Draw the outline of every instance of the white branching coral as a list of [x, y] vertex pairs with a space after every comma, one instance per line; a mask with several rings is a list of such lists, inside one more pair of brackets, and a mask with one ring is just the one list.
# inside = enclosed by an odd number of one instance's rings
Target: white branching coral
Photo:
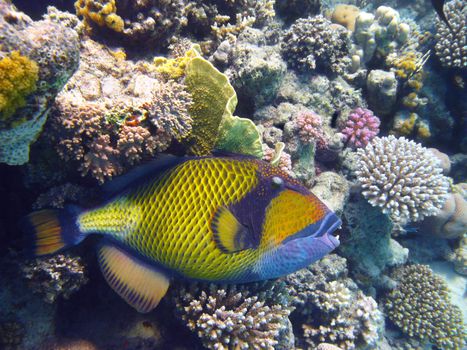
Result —
[[269, 282], [241, 285], [218, 285], [214, 284], [204, 285], [191, 284], [188, 288], [183, 287], [173, 292], [173, 299], [181, 317], [191, 331], [196, 332], [205, 347], [209, 349], [225, 350], [230, 349], [274, 349], [278, 346], [283, 346], [287, 340], [290, 324], [287, 317], [293, 309], [289, 304], [287, 290], [282, 282]]
[[366, 148], [357, 150], [357, 159], [358, 163], [356, 174], [362, 189], [362, 193], [371, 205], [381, 207], [383, 212], [389, 215], [393, 221], [403, 225], [409, 222], [417, 222], [427, 216], [435, 215], [445, 202], [449, 188], [449, 179], [442, 175], [442, 169], [437, 158], [435, 158], [429, 150], [414, 142], [401, 137], [397, 138], [391, 135], [387, 137], [376, 137]]

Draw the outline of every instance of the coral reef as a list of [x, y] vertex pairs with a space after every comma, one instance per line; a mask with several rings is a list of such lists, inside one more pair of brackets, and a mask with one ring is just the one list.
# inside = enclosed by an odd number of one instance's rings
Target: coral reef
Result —
[[319, 14], [318, 16], [303, 19], [299, 19], [286, 31], [282, 40], [282, 54], [290, 65], [298, 69], [305, 71], [313, 71], [316, 69], [323, 71], [329, 71], [338, 74], [342, 74], [350, 63], [349, 55], [349, 44], [346, 29], [333, 27], [331, 22]]
[[371, 70], [367, 77], [366, 85], [368, 96], [368, 103], [371, 109], [375, 111], [378, 114], [383, 115], [387, 115], [391, 113], [396, 104], [397, 98], [398, 82], [395, 76], [394, 72], [390, 72], [382, 70], [376, 69], [375, 70]]
[[377, 8], [375, 15], [364, 12], [360, 12], [356, 19], [355, 25], [354, 38], [358, 46], [352, 50], [360, 57], [362, 63], [369, 62], [375, 55], [379, 59], [383, 59], [406, 43], [410, 32], [410, 27], [407, 23], [401, 22], [399, 13], [393, 8], [386, 6], [381, 6]]
[[161, 81], [156, 78], [156, 73], [143, 65], [123, 60], [117, 55], [94, 41], [88, 39], [82, 42], [82, 55], [80, 68], [57, 98], [47, 131], [55, 142], [57, 150], [62, 159], [79, 161], [79, 169], [83, 175], [90, 174], [101, 183], [107, 179], [120, 174], [146, 157], [150, 157], [168, 148], [173, 140], [183, 140], [191, 131], [191, 118], [187, 111], [193, 100], [182, 85], [174, 81]]
[[436, 19], [435, 52], [441, 62], [442, 65], [450, 68], [467, 69], [467, 4], [461, 0], [454, 0], [446, 3], [444, 7], [444, 12], [451, 28], [449, 28], [447, 24], [439, 18]]
[[425, 148], [418, 144], [403, 137], [397, 139], [393, 135], [386, 137], [377, 137], [364, 149], [357, 150], [358, 160], [358, 168], [355, 172], [362, 187], [362, 194], [372, 205], [381, 207], [384, 213], [389, 214], [392, 220], [403, 225], [409, 222], [421, 221], [425, 216], [436, 215], [446, 200], [449, 187], [449, 179], [442, 175], [442, 169], [439, 165], [439, 161]]
[[424, 233], [431, 234], [448, 239], [452, 239], [462, 237], [467, 231], [467, 200], [459, 193], [449, 193], [446, 200], [441, 209], [436, 215], [425, 218], [420, 224], [420, 228]]
[[305, 144], [316, 143], [317, 147], [321, 148], [325, 148], [328, 142], [326, 135], [324, 133], [322, 123], [322, 119], [319, 115], [312, 111], [305, 111], [300, 112], [295, 116], [294, 121], [296, 125], [295, 127], [291, 127], [298, 130], [298, 136], [301, 142]]
[[340, 253], [347, 258], [352, 265], [352, 276], [356, 278], [360, 283], [371, 289], [373, 285], [377, 288], [386, 288], [388, 283], [388, 278], [384, 275], [387, 268], [403, 264], [407, 261], [409, 253], [408, 249], [404, 248], [395, 240], [390, 237], [393, 230], [393, 225], [389, 217], [376, 208], [367, 203], [361, 196], [355, 197], [354, 195], [345, 205], [342, 217], [343, 221], [343, 232], [342, 243], [339, 249]]
[[182, 319], [190, 330], [197, 333], [206, 347], [210, 349], [276, 349], [287, 344], [291, 346], [288, 336], [291, 324], [288, 320], [288, 316], [293, 308], [289, 303], [289, 297], [283, 283], [273, 281], [244, 285], [235, 285], [223, 286], [212, 284], [183, 286], [172, 291], [172, 297]]
[[314, 185], [310, 190], [333, 211], [338, 215], [342, 213], [344, 206], [348, 199], [350, 188], [348, 181], [343, 176], [331, 171], [327, 171], [318, 175], [314, 180], [315, 181]]
[[283, 78], [286, 71], [286, 64], [281, 58], [279, 45], [268, 45], [265, 36], [260, 30], [252, 28], [246, 28], [238, 37], [234, 45], [230, 49], [228, 54], [229, 60], [229, 64], [227, 70], [225, 71], [236, 91], [241, 92], [238, 98], [253, 105], [257, 108], [273, 101], [276, 95]]
[[342, 126], [340, 130], [343, 136], [343, 140], [346, 146], [353, 148], [361, 148], [366, 146], [374, 137], [378, 135], [379, 131], [380, 122], [379, 118], [375, 116], [371, 110], [359, 107], [352, 111], [347, 118], [346, 122]]
[[347, 272], [346, 260], [332, 253], [307, 268], [285, 277], [288, 288], [298, 312], [306, 316], [306, 320], [303, 326], [305, 344], [314, 349], [321, 343], [326, 342], [331, 343], [343, 349], [354, 349], [367, 346], [373, 346], [377, 345], [384, 322], [382, 314], [378, 309], [374, 299], [363, 294], [352, 280], [347, 277]]
[[360, 10], [357, 6], [345, 4], [339, 4], [335, 6], [333, 11], [331, 15], [331, 19], [333, 23], [337, 23], [343, 25], [349, 30], [353, 32], [355, 29], [355, 25], [356, 19], [360, 12]]
[[7, 1], [1, 1], [0, 6], [0, 36], [2, 40], [0, 51], [0, 74], [2, 82], [0, 86], [0, 162], [12, 165], [21, 165], [28, 161], [30, 144], [36, 140], [46, 120], [50, 103], [76, 69], [78, 65], [79, 53], [78, 35], [75, 31], [60, 24], [47, 19], [35, 22], [26, 15], [18, 11]]
[[460, 310], [451, 304], [446, 284], [441, 278], [435, 275], [427, 265], [412, 265], [398, 268], [392, 276], [398, 283], [397, 287], [388, 294], [385, 305], [389, 318], [407, 334], [411, 337], [415, 337], [425, 343], [429, 342], [442, 349], [462, 349], [465, 344], [465, 331]]
[[26, 263], [21, 267], [25, 278], [29, 280], [29, 287], [37, 293], [41, 294], [46, 302], [51, 303], [55, 302], [60, 295], [66, 299], [72, 294], [81, 288], [81, 286], [87, 283], [88, 279], [85, 273], [85, 268], [80, 258], [68, 256], [60, 254], [49, 258], [39, 258], [32, 262]]

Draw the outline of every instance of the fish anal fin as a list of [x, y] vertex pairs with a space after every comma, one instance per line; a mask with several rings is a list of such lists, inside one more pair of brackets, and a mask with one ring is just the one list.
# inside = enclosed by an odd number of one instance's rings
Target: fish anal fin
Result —
[[124, 250], [110, 243], [103, 243], [98, 250], [98, 256], [100, 265], [104, 276], [111, 288], [125, 300], [129, 304], [139, 312], [144, 313], [149, 312], [155, 308], [166, 293], [169, 286], [169, 280], [166, 275], [138, 259], [132, 256]]
[[251, 248], [253, 248], [252, 236], [250, 230], [245, 226], [241, 224], [229, 208], [225, 207], [219, 207], [212, 218], [211, 225], [214, 240], [218, 248], [225, 253], [232, 253]]

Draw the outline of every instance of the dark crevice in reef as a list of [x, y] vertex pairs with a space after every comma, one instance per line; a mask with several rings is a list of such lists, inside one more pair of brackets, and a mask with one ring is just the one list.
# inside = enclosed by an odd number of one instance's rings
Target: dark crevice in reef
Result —
[[35, 20], [40, 19], [47, 11], [47, 6], [53, 6], [63, 11], [67, 11], [73, 13], [75, 12], [74, 5], [75, 0], [50, 0], [46, 1], [18, 0], [13, 0], [12, 3], [21, 11], [25, 13]]

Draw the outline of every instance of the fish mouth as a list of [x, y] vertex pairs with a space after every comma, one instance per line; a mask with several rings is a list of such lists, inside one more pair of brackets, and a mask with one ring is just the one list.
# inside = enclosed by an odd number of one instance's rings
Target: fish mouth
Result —
[[308, 226], [302, 230], [284, 240], [283, 243], [302, 238], [313, 238], [322, 240], [325, 244], [333, 249], [337, 247], [340, 243], [338, 237], [333, 236], [332, 233], [342, 225], [342, 221], [332, 212], [328, 212], [323, 219], [315, 223]]

